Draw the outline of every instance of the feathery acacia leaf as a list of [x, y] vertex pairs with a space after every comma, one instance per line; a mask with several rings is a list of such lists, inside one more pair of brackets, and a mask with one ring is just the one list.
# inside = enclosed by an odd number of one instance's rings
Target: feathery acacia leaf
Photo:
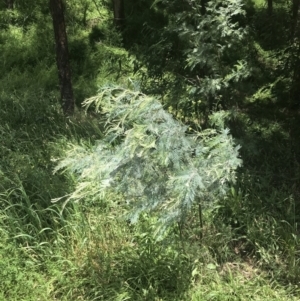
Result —
[[165, 111], [159, 101], [138, 91], [132, 91], [118, 87], [109, 86], [102, 89], [97, 96], [89, 99], [85, 102], [86, 107], [95, 106], [96, 110], [101, 110], [106, 120], [106, 137], [93, 148], [74, 147], [73, 151], [68, 153], [65, 159], [61, 161], [55, 170], [67, 169], [78, 174], [79, 183], [74, 192], [69, 198], [73, 200], [102, 195], [106, 192], [114, 193], [122, 196], [130, 208], [129, 216], [133, 222], [137, 220], [140, 213], [147, 211], [154, 211], [158, 213], [165, 228], [171, 223], [182, 219], [192, 207], [192, 205], [200, 200], [211, 201], [225, 194], [227, 189], [226, 184], [230, 181], [234, 181], [234, 171], [242, 163], [238, 156], [238, 147], [234, 146], [233, 141], [227, 129], [209, 129], [192, 134], [187, 134], [187, 126], [174, 119], [172, 115]]

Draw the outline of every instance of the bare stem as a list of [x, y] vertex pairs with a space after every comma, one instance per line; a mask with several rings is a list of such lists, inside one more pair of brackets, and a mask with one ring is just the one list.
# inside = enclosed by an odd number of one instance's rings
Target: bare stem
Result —
[[200, 238], [202, 241], [203, 237], [203, 221], [202, 212], [202, 208], [200, 202], [200, 200], [198, 206], [199, 220], [200, 234]]

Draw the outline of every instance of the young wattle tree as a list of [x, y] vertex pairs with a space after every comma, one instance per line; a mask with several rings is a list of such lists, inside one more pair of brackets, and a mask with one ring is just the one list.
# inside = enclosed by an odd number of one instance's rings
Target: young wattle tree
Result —
[[221, 127], [222, 121], [220, 112], [213, 117], [213, 122], [220, 125], [218, 129], [209, 129], [201, 131], [195, 131], [173, 118], [173, 116], [164, 110], [162, 104], [154, 98], [145, 95], [138, 91], [133, 91], [118, 87], [107, 87], [100, 90], [98, 95], [85, 101], [85, 107], [95, 106], [97, 111], [101, 111], [106, 122], [106, 136], [91, 149], [83, 147], [73, 147], [64, 160], [59, 163], [56, 170], [66, 169], [78, 175], [78, 185], [67, 201], [74, 200], [99, 198], [104, 196], [114, 198], [118, 196], [124, 200], [124, 204], [129, 210], [128, 217], [133, 222], [137, 221], [139, 216], [143, 212], [149, 212], [156, 213], [159, 217], [160, 233], [175, 222], [183, 222], [188, 215], [197, 205], [200, 213], [202, 204], [215, 201], [226, 193], [229, 182], [235, 180], [235, 170], [241, 163], [238, 154], [239, 146], [235, 146], [228, 130]]
[[50, 11], [52, 16], [56, 48], [56, 60], [58, 69], [60, 90], [62, 106], [64, 114], [69, 115], [73, 114], [75, 104], [74, 100], [72, 84], [71, 79], [71, 73], [69, 61], [68, 43], [65, 24], [64, 15], [63, 0], [50, 0], [49, 3], [50, 7]]
[[[242, 95], [248, 78], [251, 74], [252, 70], [247, 59], [248, 48], [244, 46], [249, 45], [248, 30], [246, 26], [246, 13], [244, 9], [245, 1], [241, 0], [205, 0], [193, 1], [171, 0], [156, 0], [157, 8], [165, 7], [169, 22], [163, 29], [160, 42], [149, 47], [153, 50], [148, 55], [153, 60], [145, 59], [148, 70], [161, 70], [173, 73], [180, 84], [184, 81], [189, 97], [181, 101], [171, 98], [167, 99], [172, 107], [183, 109], [185, 116], [189, 117], [195, 113], [201, 118], [203, 127], [207, 126], [209, 113], [218, 106], [224, 109], [235, 108], [237, 101], [234, 95]], [[157, 64], [156, 58], [159, 54], [164, 52], [168, 54], [168, 64], [163, 63]], [[148, 61], [153, 61], [157, 67], [149, 66]], [[169, 64], [173, 60], [179, 63]]]
[[[188, 13], [179, 14], [176, 22], [179, 35], [187, 45], [185, 52], [186, 56], [186, 61], [188, 69], [197, 74], [193, 85], [191, 85], [191, 94], [207, 103], [210, 112], [216, 102], [222, 103], [223, 107], [230, 107], [230, 99], [226, 99], [230, 95], [229, 91], [238, 83], [249, 76], [250, 70], [245, 60], [232, 56], [232, 53], [239, 53], [247, 35], [247, 29], [239, 25], [235, 18], [244, 16], [243, 1], [238, 0], [214, 1], [203, 1], [199, 3], [196, 1], [191, 1], [191, 7]], [[205, 14], [201, 13], [189, 13], [195, 11], [203, 12], [203, 3], [205, 3]]]

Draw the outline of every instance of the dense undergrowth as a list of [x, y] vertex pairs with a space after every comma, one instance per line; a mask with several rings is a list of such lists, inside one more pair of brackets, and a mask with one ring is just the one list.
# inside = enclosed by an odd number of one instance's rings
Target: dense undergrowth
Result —
[[[94, 1], [69, 1], [66, 13], [74, 90], [78, 108], [74, 116], [65, 118], [60, 109], [51, 22], [48, 12], [39, 1], [32, 10], [20, 5], [13, 11], [0, 10], [0, 57], [0, 239], [0, 300], [246, 300], [299, 300], [300, 268], [299, 214], [300, 210], [300, 131], [299, 112], [288, 95], [289, 79], [280, 75], [285, 53], [284, 27], [273, 27], [283, 31], [282, 46], [272, 38], [280, 35], [276, 31], [270, 33], [265, 22], [264, 7], [251, 5], [248, 9], [252, 41], [249, 53], [253, 75], [241, 84], [241, 89], [231, 91], [240, 102], [227, 113], [227, 124], [241, 149], [243, 167], [238, 170], [237, 181], [226, 196], [203, 212], [204, 223], [200, 240], [197, 212], [191, 214], [184, 225], [171, 227], [158, 242], [155, 236], [156, 217], [144, 214], [135, 226], [121, 218], [124, 209], [120, 198], [86, 199], [78, 203], [69, 202], [64, 206], [64, 197], [73, 192], [77, 183], [76, 177], [71, 173], [52, 174], [58, 160], [64, 156], [70, 145], [83, 145], [88, 148], [103, 137], [103, 116], [90, 111], [83, 113], [79, 107], [84, 99], [93, 96], [102, 85], [111, 82], [128, 85], [128, 77], [146, 92], [161, 96], [166, 108], [179, 120], [186, 121], [193, 127], [191, 120], [203, 118], [190, 114], [192, 107], [198, 115], [202, 106], [191, 102], [197, 98], [181, 75], [183, 59], [180, 55], [182, 46], [176, 39], [177, 53], [167, 41], [175, 35], [171, 30], [161, 34], [161, 48], [152, 42], [160, 26], [167, 26], [164, 14], [155, 10], [145, 10], [143, 5], [150, 5], [146, 0], [137, 7], [130, 1], [128, 9], [140, 17], [130, 21], [123, 37], [113, 26], [107, 4], [95, 5]], [[283, 4], [274, 10], [284, 21], [285, 11]], [[178, 99], [191, 99], [180, 103]], [[135, 34], [137, 28], [143, 29]]]

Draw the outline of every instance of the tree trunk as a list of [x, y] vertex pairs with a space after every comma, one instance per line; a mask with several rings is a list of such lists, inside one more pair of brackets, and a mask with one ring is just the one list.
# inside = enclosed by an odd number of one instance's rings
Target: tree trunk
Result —
[[125, 11], [124, 0], [113, 0], [113, 4], [114, 18], [115, 25], [120, 29], [121, 29], [124, 27], [125, 23]]
[[69, 63], [69, 59], [68, 44], [65, 23], [64, 19], [63, 4], [63, 0], [50, 0], [50, 11], [52, 16], [56, 47], [56, 59], [59, 76], [59, 80], [61, 97], [62, 106], [64, 114], [68, 115], [72, 115], [74, 112], [74, 99], [72, 86], [71, 79], [71, 72]]
[[[293, 76], [292, 78], [291, 97], [293, 105], [297, 105], [299, 106], [300, 87], [299, 82], [300, 84], [300, 45], [299, 43], [300, 39], [299, 16], [300, 0], [293, 0], [292, 11], [292, 17], [291, 40], [291, 44], [293, 48], [295, 50], [292, 52], [292, 56]], [[296, 50], [293, 46], [298, 44], [297, 48]]]
[[272, 16], [273, 12], [273, 0], [268, 0], [267, 4], [268, 2], [268, 15], [271, 16]]
[[14, 7], [14, 0], [6, 0], [7, 8], [9, 9], [13, 9]]
[[292, 81], [292, 85], [290, 93], [292, 103], [291, 103], [293, 108], [295, 106], [299, 108], [300, 106], [300, 100], [299, 102], [300, 96], [300, 44], [298, 47], [298, 51], [295, 58], [294, 59], [294, 67]]
[[297, 26], [298, 18], [299, 7], [300, 1], [298, 0], [293, 0], [292, 5], [292, 19], [291, 32], [291, 36], [292, 40], [294, 39]]
[[201, 15], [205, 15], [206, 13], [206, 4], [207, 0], [202, 0], [200, 1], [201, 7]]

